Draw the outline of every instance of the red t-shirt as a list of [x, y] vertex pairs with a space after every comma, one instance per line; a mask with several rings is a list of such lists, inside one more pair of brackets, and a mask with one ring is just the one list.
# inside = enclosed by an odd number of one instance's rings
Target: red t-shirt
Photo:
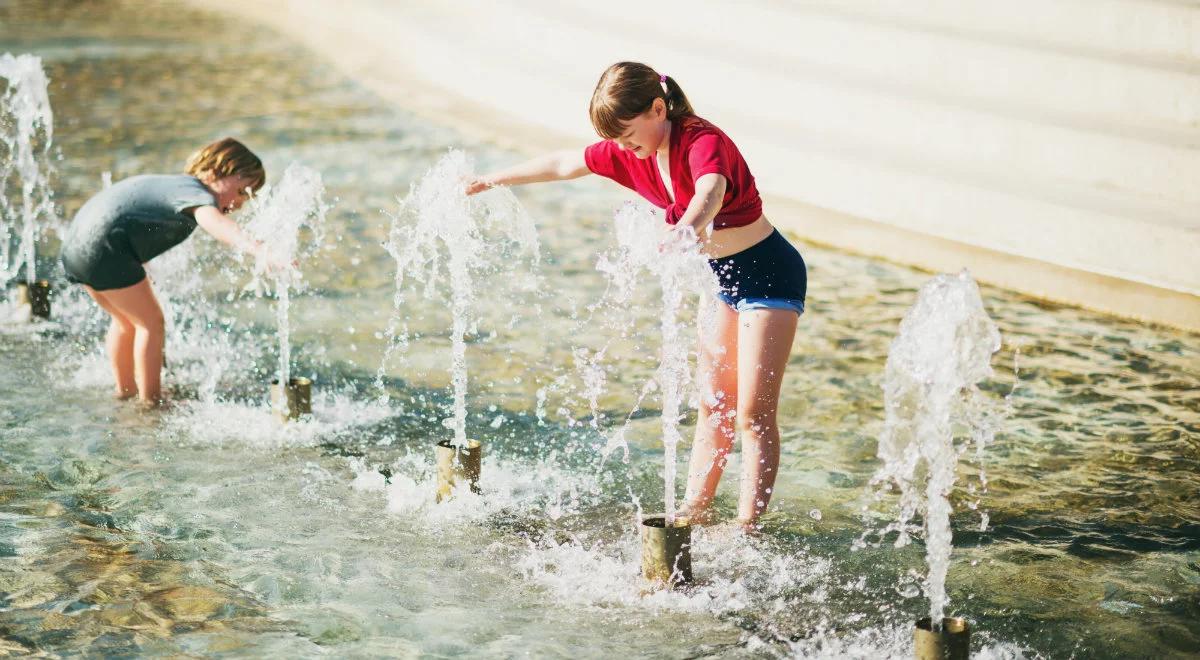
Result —
[[726, 179], [727, 185], [721, 208], [713, 222], [714, 230], [751, 224], [762, 215], [762, 202], [747, 164], [731, 139], [713, 124], [695, 116], [683, 118], [673, 126], [669, 139], [668, 168], [673, 186], [674, 203], [668, 195], [655, 158], [639, 159], [610, 140], [601, 141], [585, 148], [585, 161], [590, 171], [615, 181], [633, 190], [655, 205], [664, 209], [666, 222], [675, 225], [687, 208], [695, 192], [694, 181], [706, 173], [718, 173]]

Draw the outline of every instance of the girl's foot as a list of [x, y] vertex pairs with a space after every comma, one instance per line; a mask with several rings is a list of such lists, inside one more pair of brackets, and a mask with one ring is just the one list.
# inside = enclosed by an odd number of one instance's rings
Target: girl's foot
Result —
[[689, 524], [702, 526], [711, 525], [715, 520], [715, 515], [710, 507], [698, 507], [690, 505], [684, 505], [677, 513], [677, 517], [687, 519]]
[[143, 411], [152, 411], [166, 409], [169, 405], [169, 401], [165, 398], [158, 398], [156, 399], [139, 399], [139, 405]]
[[135, 390], [131, 391], [118, 389], [113, 391], [112, 395], [115, 400], [122, 401], [131, 399], [137, 397], [137, 391]]
[[742, 533], [751, 537], [760, 536], [762, 533], [762, 524], [756, 520], [738, 519], [737, 524]]

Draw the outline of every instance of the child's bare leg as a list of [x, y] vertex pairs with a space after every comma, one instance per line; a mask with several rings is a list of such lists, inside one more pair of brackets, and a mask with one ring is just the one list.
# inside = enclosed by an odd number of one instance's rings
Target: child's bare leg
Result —
[[107, 332], [106, 343], [114, 376], [116, 388], [116, 397], [124, 399], [136, 396], [138, 391], [136, 381], [134, 377], [134, 343], [135, 331], [134, 326], [127, 321], [114, 317]]
[[753, 526], [765, 511], [772, 495], [780, 458], [780, 438], [776, 417], [783, 374], [787, 364], [799, 316], [793, 311], [773, 309], [756, 309], [740, 313], [738, 340], [738, 385], [739, 389], [738, 414], [738, 430], [742, 437], [743, 457], [738, 516], [744, 526]]
[[689, 465], [684, 514], [699, 522], [704, 522], [708, 518], [707, 511], [711, 505], [735, 436], [734, 414], [736, 410], [738, 392], [737, 383], [737, 313], [723, 303], [715, 302], [719, 309], [715, 327], [699, 338], [699, 377], [702, 396], [698, 411], [697, 425]]
[[134, 337], [134, 327], [117, 309], [107, 302], [103, 292], [99, 292], [85, 286], [87, 293], [111, 316], [112, 320], [106, 336], [106, 346], [115, 383], [115, 397], [122, 399], [131, 398], [137, 394], [137, 388], [134, 376], [133, 343]]
[[102, 296], [134, 326], [133, 350], [134, 374], [140, 400], [144, 403], [155, 405], [161, 402], [161, 376], [164, 329], [164, 317], [148, 280], [144, 279], [137, 284], [126, 288], [104, 291]]

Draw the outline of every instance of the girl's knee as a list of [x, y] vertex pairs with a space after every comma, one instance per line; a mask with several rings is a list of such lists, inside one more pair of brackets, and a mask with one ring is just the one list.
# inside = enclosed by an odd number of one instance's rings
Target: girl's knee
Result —
[[735, 425], [736, 411], [736, 403], [719, 397], [711, 399], [706, 398], [698, 408], [698, 419], [712, 429], [725, 429], [728, 436], [732, 437]]
[[163, 334], [165, 327], [165, 319], [161, 310], [156, 310], [140, 317], [134, 321], [135, 325], [140, 329], [154, 335], [159, 335]]
[[128, 320], [117, 316], [113, 316], [110, 326], [110, 332], [120, 335], [132, 334], [135, 330], [135, 326]]
[[758, 405], [747, 405], [738, 407], [737, 424], [738, 431], [745, 435], [749, 434], [757, 436], [777, 428], [777, 406]]

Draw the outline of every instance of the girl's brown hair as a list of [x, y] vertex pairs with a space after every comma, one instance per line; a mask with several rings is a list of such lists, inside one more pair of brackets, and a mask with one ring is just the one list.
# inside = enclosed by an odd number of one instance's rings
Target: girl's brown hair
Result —
[[235, 139], [227, 137], [207, 145], [190, 156], [186, 165], [185, 173], [197, 177], [207, 173], [216, 178], [235, 176], [242, 176], [250, 180], [250, 188], [256, 192], [265, 184], [266, 176], [261, 160], [242, 144]]
[[647, 65], [634, 62], [619, 62], [608, 67], [601, 76], [590, 103], [589, 114], [593, 125], [598, 134], [605, 139], [615, 139], [626, 130], [625, 123], [650, 109], [655, 99], [662, 98], [666, 104], [668, 120], [673, 122], [695, 113], [686, 96], [676, 82], [668, 76], [662, 76]]

